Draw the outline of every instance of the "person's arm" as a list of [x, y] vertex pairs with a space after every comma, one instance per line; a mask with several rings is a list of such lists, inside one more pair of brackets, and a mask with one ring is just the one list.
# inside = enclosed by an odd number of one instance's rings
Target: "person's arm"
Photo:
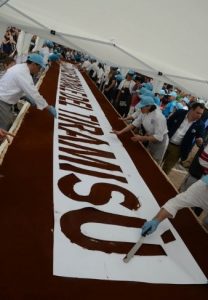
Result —
[[119, 98], [121, 94], [121, 90], [118, 90], [118, 91], [115, 101], [115, 105], [119, 104], [118, 103]]
[[124, 82], [124, 80], [122, 80], [119, 85], [118, 88], [117, 97], [116, 95], [115, 104], [116, 106], [118, 103], [119, 98], [121, 94], [121, 90], [123, 86]]
[[198, 129], [196, 133], [196, 137], [195, 141], [197, 146], [200, 147], [203, 143], [203, 138], [205, 134], [205, 127], [204, 122], [202, 123], [201, 121], [201, 125], [200, 123]]
[[47, 108], [48, 104], [46, 100], [41, 96], [33, 82], [32, 77], [28, 74], [24, 74], [24, 77], [23, 74], [17, 74], [17, 76], [15, 76], [15, 79], [17, 84], [27, 96], [33, 100], [34, 100], [35, 103], [38, 109], [42, 110], [45, 108]]
[[199, 180], [188, 188], [186, 191], [177, 195], [166, 202], [155, 217], [152, 220], [145, 222], [142, 228], [142, 232], [146, 232], [147, 230], [147, 234], [150, 234], [154, 232], [157, 228], [160, 222], [167, 218], [174, 218], [178, 211], [178, 210], [189, 207], [195, 207], [193, 206], [204, 208], [205, 203], [207, 206], [207, 202], [203, 199], [207, 199], [206, 197], [208, 190], [207, 184], [205, 183], [201, 180]]
[[157, 214], [152, 220], [145, 222], [142, 228], [142, 234], [148, 235], [154, 232], [157, 228], [160, 222], [161, 222], [167, 218], [172, 218], [172, 215], [166, 210], [167, 209], [161, 208], [159, 212]]
[[135, 83], [132, 79], [130, 83], [129, 89], [131, 96], [133, 94], [133, 90]]
[[203, 142], [203, 138], [196, 138], [196, 144], [198, 147], [202, 146]]
[[161, 222], [167, 218], [173, 218], [173, 217], [166, 209], [162, 207], [155, 217], [153, 218], [159, 222]]
[[137, 141], [142, 142], [150, 142], [155, 143], [153, 142], [158, 142], [158, 140], [152, 135], [148, 136], [148, 135], [141, 136], [143, 135], [136, 135], [132, 137], [131, 136], [131, 140], [135, 142]]
[[115, 86], [116, 80], [112, 80], [112, 81], [111, 85], [107, 88], [105, 88], [105, 91], [108, 91]]
[[124, 133], [134, 129], [136, 127], [134, 125], [130, 124], [126, 126], [126, 127], [119, 131], [113, 129], [112, 132], [116, 134], [116, 135], [120, 135], [124, 134]]
[[119, 120], [127, 121], [130, 120], [134, 120], [133, 116], [131, 115], [126, 116], [128, 117], [119, 117]]
[[17, 84], [22, 90], [29, 98], [30, 99], [34, 101], [38, 109], [43, 110], [43, 109], [47, 109], [55, 118], [57, 117], [57, 113], [55, 108], [47, 103], [47, 101], [41, 96], [33, 82], [32, 77], [26, 73], [24, 77], [23, 74], [17, 74], [17, 76], [15, 78]]
[[15, 135], [4, 130], [5, 129], [0, 128], [0, 139], [6, 138], [9, 143], [10, 143], [10, 141], [9, 136], [14, 137]]
[[10, 40], [3, 39], [2, 43], [5, 44], [11, 43], [10, 42]]

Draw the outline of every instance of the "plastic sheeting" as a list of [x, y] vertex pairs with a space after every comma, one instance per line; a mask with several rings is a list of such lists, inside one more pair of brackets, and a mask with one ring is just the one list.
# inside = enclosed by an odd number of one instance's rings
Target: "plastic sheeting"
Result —
[[[208, 2], [204, 0], [177, 0], [173, 1], [167, 0], [148, 0], [112, 1], [90, 0], [86, 1], [80, 0], [61, 0], [53, 3], [48, 0], [27, 1], [19, 0], [11, 0], [0, 8], [0, 23], [11, 25], [11, 21], [25, 31], [37, 34], [41, 37], [50, 39], [74, 49], [85, 51], [103, 61], [107, 61], [122, 67], [133, 68], [155, 78], [160, 71], [165, 75], [161, 79], [167, 82], [175, 83], [198, 96], [206, 98], [208, 93], [207, 79], [208, 75], [207, 60], [208, 44], [206, 39], [207, 33], [207, 16]], [[51, 30], [55, 31], [57, 35], [50, 35]], [[180, 77], [187, 77], [186, 81]], [[195, 83], [200, 80], [201, 84]]]

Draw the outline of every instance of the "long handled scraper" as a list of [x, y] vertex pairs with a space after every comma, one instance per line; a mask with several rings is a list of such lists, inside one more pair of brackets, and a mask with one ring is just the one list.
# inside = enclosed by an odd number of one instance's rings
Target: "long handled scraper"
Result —
[[149, 228], [147, 231], [142, 234], [140, 238], [137, 242], [131, 249], [123, 259], [124, 262], [127, 263], [128, 263], [138, 250], [141, 246], [143, 243], [143, 241], [145, 237], [149, 230]]

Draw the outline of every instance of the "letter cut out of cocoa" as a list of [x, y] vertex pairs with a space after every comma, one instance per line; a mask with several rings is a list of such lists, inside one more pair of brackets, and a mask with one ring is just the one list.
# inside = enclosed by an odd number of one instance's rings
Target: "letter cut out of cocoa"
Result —
[[[133, 217], [123, 216], [100, 211], [94, 208], [86, 207], [81, 209], [67, 212], [61, 217], [60, 221], [61, 229], [63, 233], [71, 242], [76, 244], [85, 249], [92, 250], [101, 251], [107, 253], [115, 253], [124, 254], [128, 253], [134, 244], [127, 242], [108, 241], [100, 239], [91, 238], [84, 235], [81, 231], [81, 225], [88, 223], [94, 223], [107, 224], [127, 227], [131, 227], [138, 228], [142, 226], [145, 220]], [[136, 254], [143, 255], [167, 255], [163, 249], [160, 245], [147, 244], [143, 244]]]
[[[87, 195], [81, 195], [77, 193], [76, 193], [74, 189], [76, 184], [80, 183], [81, 181], [75, 174], [71, 174], [63, 177], [58, 181], [58, 186], [61, 192], [67, 197], [76, 201], [87, 202], [88, 202], [95, 205], [103, 205], [109, 202], [110, 201], [112, 192], [116, 191], [122, 194], [125, 200], [121, 203], [119, 203], [130, 210], [137, 210], [140, 206], [138, 198], [131, 192], [123, 187], [118, 186], [118, 185], [107, 183], [101, 183], [103, 182], [93, 184], [91, 188], [90, 193]], [[106, 192], [101, 192], [104, 191]]]

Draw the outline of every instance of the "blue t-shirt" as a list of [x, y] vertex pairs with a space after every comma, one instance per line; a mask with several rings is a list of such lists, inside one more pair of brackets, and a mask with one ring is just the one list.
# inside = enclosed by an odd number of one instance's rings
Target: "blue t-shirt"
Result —
[[176, 101], [172, 101], [168, 103], [165, 107], [162, 112], [165, 117], [168, 118], [168, 116], [172, 113], [174, 108], [176, 105]]

